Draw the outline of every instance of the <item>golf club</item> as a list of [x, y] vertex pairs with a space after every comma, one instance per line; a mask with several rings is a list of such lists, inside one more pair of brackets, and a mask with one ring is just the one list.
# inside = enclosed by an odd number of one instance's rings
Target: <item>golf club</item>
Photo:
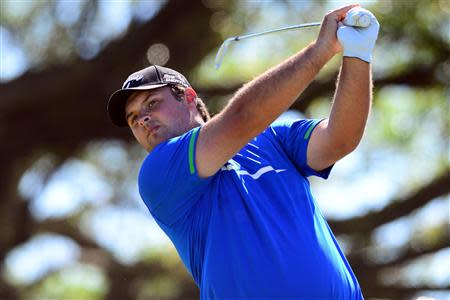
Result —
[[[238, 36], [235, 36], [228, 38], [223, 42], [218, 51], [215, 58], [215, 64], [216, 70], [220, 68], [223, 58], [231, 42], [235, 42], [239, 41], [243, 39], [251, 38], [267, 34], [295, 29], [315, 27], [319, 27], [321, 24], [321, 22], [315, 22], [311, 23], [306, 23], [288, 26], [255, 33], [250, 33]], [[368, 27], [370, 24], [370, 16], [364, 11], [357, 12], [358, 13], [346, 16], [342, 23], [347, 26], [360, 27]]]

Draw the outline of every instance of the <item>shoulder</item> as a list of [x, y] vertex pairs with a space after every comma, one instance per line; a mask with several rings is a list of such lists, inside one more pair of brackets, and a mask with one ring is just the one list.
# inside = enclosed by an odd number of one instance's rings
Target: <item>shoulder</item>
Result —
[[184, 134], [166, 141], [160, 144], [147, 156], [143, 162], [139, 173], [138, 186], [141, 197], [151, 212], [166, 224], [171, 224], [187, 213], [195, 202], [199, 199], [199, 195], [206, 190], [211, 180], [199, 178], [195, 168], [193, 154], [195, 149], [189, 145], [195, 144], [196, 128]]
[[314, 128], [321, 120], [313, 119], [299, 119], [295, 120], [282, 120], [273, 122], [263, 133], [267, 136], [272, 136], [278, 139], [292, 138], [294, 134], [296, 136], [301, 134], [303, 138], [307, 139], [311, 133]]
[[138, 180], [139, 188], [145, 190], [155, 185], [159, 185], [158, 189], [165, 184], [161, 181], [176, 175], [189, 175], [193, 173], [191, 171], [193, 162], [193, 148], [192, 146], [195, 142], [196, 135], [198, 135], [198, 127], [197, 127], [179, 136], [172, 138], [157, 145], [147, 156], [142, 163], [139, 173]]
[[144, 160], [142, 164], [140, 173], [144, 172], [146, 169], [160, 166], [166, 164], [168, 160], [173, 160], [171, 159], [180, 160], [189, 159], [189, 152], [193, 150], [193, 145], [195, 144], [195, 140], [198, 134], [199, 127], [197, 127], [179, 136], [172, 138], [157, 145], [147, 156]]

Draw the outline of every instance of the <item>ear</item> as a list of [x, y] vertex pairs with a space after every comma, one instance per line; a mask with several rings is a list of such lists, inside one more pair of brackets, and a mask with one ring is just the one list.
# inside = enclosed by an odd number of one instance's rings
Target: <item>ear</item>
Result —
[[194, 89], [190, 87], [189, 87], [184, 90], [184, 92], [186, 101], [188, 104], [193, 103], [195, 104], [197, 96], [197, 95]]

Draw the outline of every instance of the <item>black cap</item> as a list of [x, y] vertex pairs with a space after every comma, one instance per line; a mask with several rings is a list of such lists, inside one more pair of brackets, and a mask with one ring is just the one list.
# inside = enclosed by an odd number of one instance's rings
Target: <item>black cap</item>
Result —
[[185, 77], [178, 72], [169, 68], [153, 65], [151, 66], [131, 74], [124, 83], [121, 89], [114, 92], [110, 97], [107, 106], [108, 115], [114, 124], [120, 127], [128, 126], [125, 116], [125, 108], [128, 97], [136, 90], [149, 90], [158, 88], [169, 85], [181, 85], [185, 87], [191, 87], [191, 86]]

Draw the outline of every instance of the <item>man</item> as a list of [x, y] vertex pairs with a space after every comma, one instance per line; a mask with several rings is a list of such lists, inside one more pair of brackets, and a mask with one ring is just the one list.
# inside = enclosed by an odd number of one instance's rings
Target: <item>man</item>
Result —
[[[369, 28], [357, 29], [339, 24], [350, 9], [361, 9], [356, 5], [349, 5], [329, 12], [325, 17], [317, 40], [300, 52], [242, 87], [219, 114], [210, 120], [204, 105], [183, 75], [173, 70], [157, 66], [152, 66], [130, 75], [122, 89], [113, 94], [108, 103], [109, 115], [115, 125], [129, 126], [137, 140], [149, 153], [142, 165], [139, 177], [139, 190], [142, 198], [156, 221], [173, 242], [183, 262], [199, 287], [202, 299], [363, 299], [358, 282], [312, 197], [307, 177], [313, 175], [327, 178], [334, 163], [355, 149], [363, 134], [371, 103], [371, 53], [380, 27], [372, 14]], [[287, 109], [329, 60], [343, 50], [344, 56], [330, 115], [326, 120], [300, 120], [293, 122], [272, 122]]]

